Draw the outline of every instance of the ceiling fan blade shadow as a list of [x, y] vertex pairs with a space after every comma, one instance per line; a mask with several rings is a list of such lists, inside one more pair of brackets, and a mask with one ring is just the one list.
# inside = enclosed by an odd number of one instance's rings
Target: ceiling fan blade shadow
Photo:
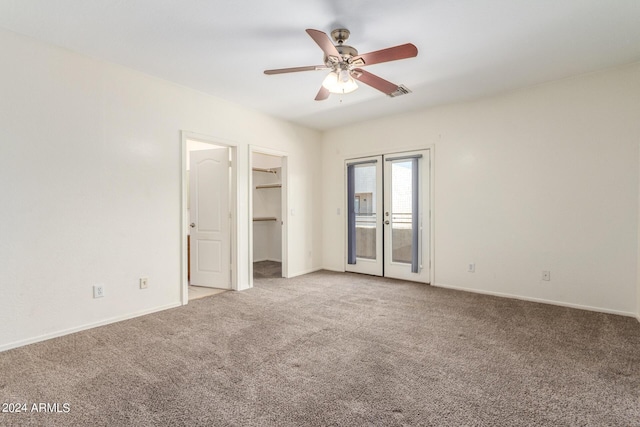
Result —
[[335, 57], [339, 60], [341, 60], [341, 56], [340, 54], [327, 34], [321, 31], [312, 29], [307, 29], [306, 31], [310, 36], [318, 45], [323, 51], [327, 57]]
[[327, 89], [323, 86], [321, 86], [321, 87], [317, 94], [315, 98], [316, 101], [319, 101], [324, 100], [328, 98], [330, 94], [329, 90]]
[[358, 63], [358, 59], [365, 62], [359, 66], [364, 66], [414, 57], [416, 57], [418, 53], [417, 47], [410, 43], [405, 44], [380, 50], [359, 55], [353, 58], [353, 63]]
[[388, 95], [390, 95], [398, 89], [398, 85], [395, 84], [366, 71], [358, 68], [354, 70], [352, 74], [353, 78], [378, 90]]

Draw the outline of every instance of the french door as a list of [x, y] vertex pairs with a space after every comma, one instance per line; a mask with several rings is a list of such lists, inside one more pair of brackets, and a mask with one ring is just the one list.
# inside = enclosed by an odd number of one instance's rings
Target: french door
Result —
[[348, 160], [346, 163], [347, 203], [347, 250], [346, 271], [355, 272], [428, 283], [430, 276], [430, 163], [429, 150], [421, 150]]

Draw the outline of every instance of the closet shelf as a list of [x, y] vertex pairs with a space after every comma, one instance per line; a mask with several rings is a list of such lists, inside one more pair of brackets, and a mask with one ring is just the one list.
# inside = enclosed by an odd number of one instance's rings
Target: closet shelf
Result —
[[282, 184], [265, 184], [263, 185], [256, 185], [256, 189], [277, 188], [281, 188], [282, 186]]
[[253, 171], [260, 172], [271, 173], [275, 174], [277, 173], [276, 171], [272, 169], [258, 168], [252, 168]]
[[254, 217], [253, 220], [254, 222], [261, 221], [277, 221], [277, 218], [275, 217]]

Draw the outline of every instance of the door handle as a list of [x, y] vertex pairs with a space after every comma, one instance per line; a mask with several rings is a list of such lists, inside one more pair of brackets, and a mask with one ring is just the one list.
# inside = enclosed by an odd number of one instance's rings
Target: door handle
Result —
[[389, 225], [390, 221], [389, 223], [389, 220], [387, 220], [383, 222], [387, 225]]
[[195, 228], [195, 223], [192, 222], [190, 225], [191, 228]]

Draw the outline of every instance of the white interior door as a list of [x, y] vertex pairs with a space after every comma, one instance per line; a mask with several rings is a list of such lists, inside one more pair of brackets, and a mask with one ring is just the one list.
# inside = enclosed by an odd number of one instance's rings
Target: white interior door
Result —
[[430, 203], [429, 199], [430, 189], [429, 152], [427, 150], [386, 155], [384, 157], [384, 276], [413, 281], [428, 283], [430, 278], [430, 247], [429, 243], [430, 223]]
[[190, 201], [190, 251], [191, 285], [229, 289], [231, 288], [230, 248], [229, 175], [230, 164], [228, 147], [208, 150], [190, 152], [190, 169], [189, 173]]
[[382, 156], [368, 157], [346, 161], [347, 191], [347, 248], [347, 263], [345, 269], [347, 271], [382, 276], [383, 272], [382, 218], [381, 214], [383, 210], [382, 183], [383, 160]]

